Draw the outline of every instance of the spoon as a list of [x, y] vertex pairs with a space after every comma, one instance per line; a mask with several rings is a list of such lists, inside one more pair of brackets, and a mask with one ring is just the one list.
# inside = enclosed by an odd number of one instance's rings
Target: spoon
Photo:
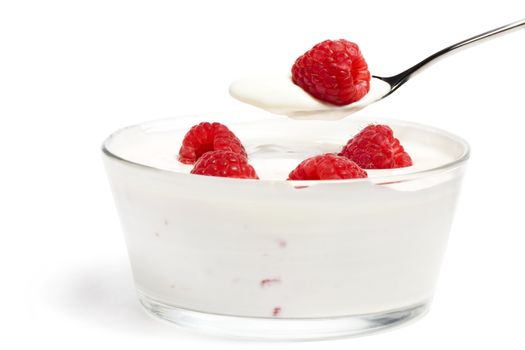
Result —
[[241, 101], [269, 111], [273, 113], [286, 115], [293, 118], [302, 119], [341, 119], [365, 107], [390, 95], [410, 79], [443, 57], [459, 49], [513, 30], [525, 26], [525, 18], [518, 21], [505, 25], [469, 38], [447, 47], [429, 56], [420, 62], [400, 73], [389, 77], [372, 76], [370, 83], [370, 91], [359, 101], [343, 106], [335, 106], [321, 101], [314, 98], [292, 82], [290, 75], [283, 74], [279, 75], [273, 74], [243, 78], [230, 85], [230, 94], [235, 98]]

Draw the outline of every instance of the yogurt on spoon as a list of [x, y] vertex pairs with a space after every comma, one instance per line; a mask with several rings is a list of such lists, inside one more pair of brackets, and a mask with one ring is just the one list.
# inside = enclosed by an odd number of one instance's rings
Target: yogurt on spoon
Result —
[[284, 115], [296, 119], [311, 119], [336, 120], [341, 119], [351, 114], [384, 97], [390, 90], [390, 85], [382, 80], [375, 78], [370, 79], [370, 90], [361, 100], [344, 106], [337, 106], [324, 102], [313, 97], [293, 82], [289, 74], [271, 74], [269, 75], [256, 75], [242, 78], [234, 82], [230, 86], [229, 91], [231, 96], [240, 101], [276, 114]]

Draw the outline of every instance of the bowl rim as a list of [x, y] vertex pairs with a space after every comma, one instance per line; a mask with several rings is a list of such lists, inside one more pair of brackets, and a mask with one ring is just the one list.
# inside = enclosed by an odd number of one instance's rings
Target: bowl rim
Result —
[[[262, 185], [273, 184], [280, 184], [285, 183], [295, 187], [302, 187], [314, 185], [338, 185], [363, 182], [378, 184], [387, 184], [408, 181], [423, 177], [454, 170], [464, 164], [470, 158], [471, 148], [467, 141], [461, 137], [455, 134], [440, 128], [421, 123], [390, 118], [354, 117], [356, 121], [365, 122], [372, 124], [383, 123], [387, 124], [390, 123], [397, 126], [417, 128], [427, 132], [438, 134], [455, 142], [461, 146], [462, 152], [459, 157], [449, 162], [434, 167], [401, 174], [390, 174], [364, 178], [332, 180], [312, 180], [246, 179], [218, 177], [198, 175], [165, 169], [127, 159], [116, 154], [109, 149], [111, 141], [120, 134], [130, 129], [137, 128], [141, 128], [152, 125], [188, 118], [196, 119], [211, 115], [211, 113], [204, 113], [202, 114], [191, 114], [151, 120], [130, 125], [118, 129], [105, 138], [101, 146], [102, 153], [109, 158], [127, 166], [136, 167], [146, 170], [174, 177], [194, 178], [196, 182], [200, 179], [208, 181], [224, 183], [257, 183]], [[275, 119], [282, 119], [282, 116], [267, 116], [263, 118], [270, 120]], [[214, 116], [220, 117], [221, 113], [213, 113]], [[337, 121], [328, 120], [327, 123], [336, 123]], [[255, 120], [262, 119], [262, 117]]]

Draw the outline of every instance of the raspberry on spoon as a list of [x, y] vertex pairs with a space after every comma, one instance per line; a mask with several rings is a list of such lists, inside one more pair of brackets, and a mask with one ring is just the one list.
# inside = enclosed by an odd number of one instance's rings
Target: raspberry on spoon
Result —
[[392, 129], [386, 125], [369, 125], [346, 143], [339, 155], [344, 156], [358, 164], [361, 168], [368, 169], [382, 169], [408, 167], [412, 165], [412, 159], [405, 151], [398, 139], [394, 137]]
[[358, 178], [367, 178], [367, 173], [351, 160], [334, 154], [324, 154], [308, 158], [301, 162], [289, 175], [288, 180], [334, 180]]
[[370, 75], [367, 64], [363, 57], [357, 44], [343, 39], [338, 40], [327, 40], [318, 44], [297, 59], [292, 68], [292, 81], [317, 99], [339, 106], [346, 105], [358, 101], [367, 94], [370, 88]]

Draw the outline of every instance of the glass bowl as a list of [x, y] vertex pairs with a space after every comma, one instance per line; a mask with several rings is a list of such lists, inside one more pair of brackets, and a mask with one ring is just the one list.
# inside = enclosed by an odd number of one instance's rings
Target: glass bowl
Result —
[[[139, 300], [149, 313], [177, 324], [216, 334], [261, 339], [309, 340], [363, 334], [402, 324], [425, 313], [429, 307], [435, 288], [469, 151], [467, 143], [457, 136], [429, 126], [393, 120], [347, 118], [340, 122], [298, 121], [257, 114], [238, 113], [234, 117], [226, 115], [187, 116], [150, 122], [121, 129], [110, 136], [103, 144], [103, 158], [124, 232]], [[348, 139], [369, 123], [384, 123], [390, 126], [414, 160], [414, 167], [368, 171], [370, 178], [332, 181], [286, 181], [286, 174], [307, 156], [329, 152], [337, 152]], [[183, 136], [191, 126], [202, 121], [219, 121], [230, 127], [246, 146], [250, 161], [262, 180], [248, 180], [202, 176], [189, 174], [191, 167], [177, 162], [177, 155]]]

